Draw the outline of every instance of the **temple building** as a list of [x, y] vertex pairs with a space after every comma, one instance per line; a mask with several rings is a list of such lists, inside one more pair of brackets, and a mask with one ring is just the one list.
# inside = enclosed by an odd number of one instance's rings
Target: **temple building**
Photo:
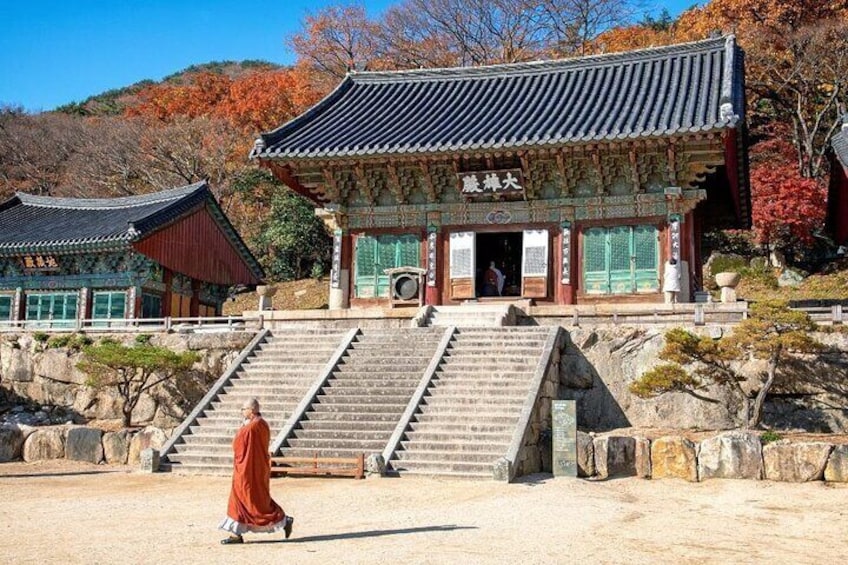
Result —
[[79, 199], [44, 197], [19, 193], [0, 205], [0, 323], [25, 321], [32, 325], [75, 327], [85, 320], [211, 316], [220, 315], [222, 303], [234, 285], [254, 285], [263, 279], [262, 269], [228, 220], [205, 182], [156, 193], [109, 199]]
[[[331, 218], [335, 232], [331, 281], [331, 308], [374, 305], [393, 301], [440, 305], [521, 297], [552, 305], [607, 301], [662, 301], [663, 263], [673, 258], [683, 267], [681, 300], [689, 300], [702, 285], [700, 237], [706, 230], [750, 226], [750, 199], [747, 168], [743, 53], [732, 36], [693, 43], [575, 59], [478, 67], [350, 73], [333, 92], [304, 114], [257, 139], [250, 155]], [[491, 264], [500, 272], [496, 293], [486, 282]]]

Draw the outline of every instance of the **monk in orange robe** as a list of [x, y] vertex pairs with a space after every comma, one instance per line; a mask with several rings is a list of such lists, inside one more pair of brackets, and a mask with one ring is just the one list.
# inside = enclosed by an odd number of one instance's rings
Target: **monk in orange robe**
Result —
[[232, 485], [228, 505], [227, 515], [218, 528], [230, 532], [231, 536], [221, 541], [222, 544], [244, 543], [242, 535], [246, 532], [257, 532], [268, 533], [283, 530], [286, 538], [290, 537], [294, 518], [286, 515], [282, 508], [270, 496], [270, 456], [268, 450], [270, 438], [270, 427], [261, 415], [258, 401], [254, 397], [243, 404], [244, 423], [237, 433], [233, 441], [234, 463]]

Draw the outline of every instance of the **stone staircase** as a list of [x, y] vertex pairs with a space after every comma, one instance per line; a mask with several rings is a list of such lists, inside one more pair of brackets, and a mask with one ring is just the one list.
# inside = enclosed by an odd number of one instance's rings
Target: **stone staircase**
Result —
[[278, 453], [281, 457], [352, 457], [361, 453], [368, 455], [382, 452], [390, 438], [433, 357], [445, 332], [444, 328], [395, 328], [391, 329], [363, 329], [351, 343], [345, 354], [307, 411], [286, 439]]
[[529, 393], [533, 379], [541, 358], [550, 329], [530, 327], [488, 328], [462, 327], [456, 331], [422, 401], [407, 428], [404, 437], [389, 463], [391, 469], [401, 474], [447, 475], [476, 478], [492, 478], [494, 461], [506, 455]]
[[173, 446], [162, 467], [174, 471], [213, 474], [230, 474], [232, 470], [232, 440], [241, 424], [241, 408], [245, 400], [253, 396], [259, 400], [263, 416], [270, 425], [272, 441], [308, 390], [319, 376], [346, 333], [346, 330], [305, 328], [275, 330], [242, 364], [217, 395]]
[[511, 309], [511, 305], [503, 303], [487, 304], [474, 303], [455, 306], [428, 306], [428, 311], [423, 320], [423, 326], [442, 327], [452, 326], [461, 327], [495, 327], [515, 325], [515, 316]]

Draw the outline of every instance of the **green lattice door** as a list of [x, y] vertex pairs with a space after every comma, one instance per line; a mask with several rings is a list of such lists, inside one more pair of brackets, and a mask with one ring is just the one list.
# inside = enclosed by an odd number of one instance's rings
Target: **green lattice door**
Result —
[[357, 298], [389, 298], [390, 283], [389, 276], [384, 273], [385, 269], [405, 266], [420, 267], [420, 243], [417, 237], [413, 235], [385, 235], [383, 236], [361, 236], [356, 239], [354, 293]]
[[655, 292], [659, 289], [658, 264], [658, 242], [657, 229], [652, 226], [617, 226], [610, 228], [593, 228], [585, 230], [583, 238], [584, 263], [583, 268], [585, 293], [590, 294], [623, 294]]
[[125, 318], [126, 300], [127, 292], [93, 292], [92, 313], [92, 319], [97, 320], [120, 319]]
[[13, 296], [9, 295], [0, 295], [0, 322], [2, 322], [11, 320], [12, 307], [13, 303]]
[[37, 322], [44, 321], [44, 325], [49, 325], [53, 327], [71, 327], [75, 325], [77, 317], [78, 293], [46, 293], [44, 294], [28, 294], [26, 304], [26, 320], [30, 322], [36, 322], [34, 325], [41, 326]]

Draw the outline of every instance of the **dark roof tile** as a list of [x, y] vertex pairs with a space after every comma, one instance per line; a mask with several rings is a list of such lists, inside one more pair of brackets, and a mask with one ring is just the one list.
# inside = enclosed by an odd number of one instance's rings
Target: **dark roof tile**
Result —
[[307, 112], [257, 140], [251, 156], [290, 159], [463, 151], [545, 144], [556, 145], [713, 131], [737, 126], [743, 113], [744, 87], [740, 51], [733, 36], [659, 48], [574, 59], [478, 67], [386, 72], [351, 73], [332, 93]]

